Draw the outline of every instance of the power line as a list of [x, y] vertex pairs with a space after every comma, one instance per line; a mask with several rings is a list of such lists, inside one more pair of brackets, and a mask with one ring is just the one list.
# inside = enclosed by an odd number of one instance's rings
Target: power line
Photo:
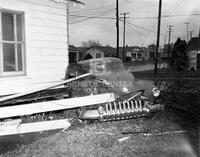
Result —
[[129, 22], [126, 23], [128, 24], [138, 28], [142, 29], [149, 32], [156, 33], [156, 32], [147, 28], [142, 27], [131, 23]]
[[[69, 24], [73, 24], [81, 22], [92, 19], [93, 19], [95, 18], [88, 17], [84, 19], [78, 21], [72, 22]], [[114, 9], [111, 10], [107, 12], [115, 11], [114, 10]], [[100, 15], [103, 13], [104, 15], [105, 13], [106, 12], [101, 12]]]
[[167, 15], [163, 15], [162, 18], [171, 17], [185, 16], [199, 16], [200, 14], [200, 13], [195, 13], [191, 14], [181, 14]]
[[111, 19], [115, 20], [117, 18], [112, 17], [108, 17], [94, 16], [89, 16], [75, 15], [70, 15], [68, 16], [77, 17], [82, 17], [90, 19], [91, 18], [92, 19], [96, 18], [97, 19]]
[[[117, 19], [112, 17], [108, 17], [94, 16], [88, 16], [74, 15], [70, 15], [68, 16], [77, 17], [84, 17], [87, 19], [82, 19], [82, 20], [70, 23], [71, 24], [73, 24], [88, 20], [93, 19], [97, 19], [95, 18], [102, 19], [106, 19], [110, 20], [108, 19], [115, 20]], [[153, 33], [157, 33], [156, 32], [147, 28], [142, 27], [129, 22], [125, 22], [128, 24], [134, 27], [145, 30], [146, 31]], [[123, 20], [118, 19], [121, 21]], [[162, 35], [164, 35], [163, 32]]]
[[[194, 13], [192, 14], [180, 14], [166, 15], [162, 15], [161, 18], [167, 18], [174, 17], [187, 16], [199, 16], [200, 14], [200, 13]], [[157, 19], [158, 17], [153, 16], [151, 17], [135, 17], [129, 19]]]
[[[86, 11], [76, 12], [70, 12], [73, 13], [79, 13], [77, 14], [74, 15], [75, 18], [75, 15], [77, 15], [76, 18], [81, 18], [80, 15], [80, 14], [84, 14], [85, 16], [95, 16], [100, 14], [104, 14], [105, 16], [105, 13], [111, 12], [115, 10], [115, 8], [111, 7], [114, 5], [106, 5], [108, 6], [91, 9], [85, 10]], [[79, 21], [72, 22], [69, 24], [73, 24], [81, 22], [88, 20], [88, 18], [86, 18], [85, 19], [77, 20]], [[121, 5], [119, 6], [125, 5], [127, 4], [129, 0], [125, 0], [119, 3]], [[90, 20], [92, 18], [90, 17], [89, 17]], [[93, 18], [95, 17], [91, 17]]]
[[[113, 8], [114, 3], [112, 3], [112, 4], [101, 7], [97, 7], [92, 9], [88, 9], [80, 11], [73, 11], [69, 13], [84, 13], [96, 11], [104, 9], [108, 9]], [[122, 5], [124, 4], [128, 4], [126, 3], [130, 0], [125, 0], [123, 1], [118, 3]]]
[[[132, 29], [136, 32], [142, 36], [146, 37], [146, 40], [148, 36], [145, 34], [145, 35], [141, 32], [140, 32], [133, 27], [134, 26], [128, 25], [127, 26]], [[153, 38], [152, 40], [151, 38], [150, 40], [154, 42]]]

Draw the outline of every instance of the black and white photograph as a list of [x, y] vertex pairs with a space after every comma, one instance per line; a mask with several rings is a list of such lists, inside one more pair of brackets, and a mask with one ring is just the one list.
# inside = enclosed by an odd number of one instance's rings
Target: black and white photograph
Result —
[[200, 157], [200, 0], [0, 0], [0, 157]]

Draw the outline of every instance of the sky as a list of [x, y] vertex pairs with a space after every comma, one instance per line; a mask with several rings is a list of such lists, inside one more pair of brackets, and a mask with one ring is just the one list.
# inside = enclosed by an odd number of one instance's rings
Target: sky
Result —
[[[70, 4], [70, 13], [69, 11], [70, 18], [69, 20], [70, 44], [77, 46], [81, 46], [81, 42], [91, 40], [99, 41], [98, 42], [103, 45], [108, 45], [116, 47], [116, 0], [80, 0], [86, 4], [83, 6]], [[156, 43], [157, 22], [158, 12], [159, 0], [119, 0], [119, 13], [128, 13], [126, 21], [126, 45], [131, 46], [146, 46]], [[168, 37], [169, 33], [168, 28], [169, 25], [173, 25], [171, 35], [171, 42], [175, 42], [178, 37], [187, 40], [187, 27], [186, 22], [189, 22], [188, 29], [190, 31], [195, 31], [191, 34], [196, 37], [199, 33], [200, 21], [200, 0], [162, 0], [162, 14], [161, 25], [160, 46], [164, 45], [164, 43], [168, 43]], [[120, 33], [120, 46], [124, 45], [123, 44], [123, 22], [121, 19], [119, 23], [120, 27], [119, 29]], [[190, 32], [188, 34], [190, 37]]]

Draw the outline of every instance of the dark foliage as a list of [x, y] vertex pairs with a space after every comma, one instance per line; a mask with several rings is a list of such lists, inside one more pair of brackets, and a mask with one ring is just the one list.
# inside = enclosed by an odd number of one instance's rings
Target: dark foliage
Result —
[[126, 57], [126, 62], [131, 62], [131, 57]]
[[163, 92], [163, 100], [166, 106], [166, 109], [174, 112], [186, 120], [189, 121], [194, 124], [199, 124], [200, 114], [199, 116], [200, 108], [200, 83], [199, 78], [200, 80], [200, 73], [198, 72], [190, 71], [186, 70], [188, 71], [177, 72], [172, 74], [171, 72], [170, 77], [175, 79], [166, 81], [166, 87], [164, 91]]
[[173, 71], [182, 71], [188, 68], [189, 64], [189, 59], [186, 52], [186, 44], [185, 40], [180, 40], [182, 39], [178, 38], [174, 45], [174, 48], [172, 52], [171, 51], [171, 56], [169, 62], [170, 65]]

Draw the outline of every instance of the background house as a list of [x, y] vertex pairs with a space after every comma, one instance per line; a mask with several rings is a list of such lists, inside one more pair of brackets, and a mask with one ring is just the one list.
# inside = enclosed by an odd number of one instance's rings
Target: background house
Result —
[[200, 36], [198, 37], [194, 37], [188, 42], [187, 47], [187, 52], [189, 59], [189, 68], [192, 69], [196, 70], [200, 70]]
[[148, 61], [149, 59], [149, 53], [148, 49], [143, 47], [141, 48], [137, 46], [133, 46], [131, 47], [126, 47], [125, 50], [125, 58], [129, 57], [130, 59], [131, 57], [131, 61]]
[[93, 58], [97, 58], [108, 57], [114, 57], [116, 56], [115, 52], [116, 53], [115, 49], [109, 46], [93, 46], [87, 49], [87, 53], [86, 56], [89, 55]]
[[146, 47], [141, 47], [142, 51], [142, 55], [143, 61], [149, 61], [150, 59], [150, 52], [148, 48]]
[[68, 54], [67, 33], [66, 4], [58, 3], [48, 0], [28, 0], [24, 1], [20, 0], [0, 0], [0, 66], [0, 96], [21, 92], [51, 83], [56, 81], [60, 81], [64, 76], [65, 70], [68, 64]]

